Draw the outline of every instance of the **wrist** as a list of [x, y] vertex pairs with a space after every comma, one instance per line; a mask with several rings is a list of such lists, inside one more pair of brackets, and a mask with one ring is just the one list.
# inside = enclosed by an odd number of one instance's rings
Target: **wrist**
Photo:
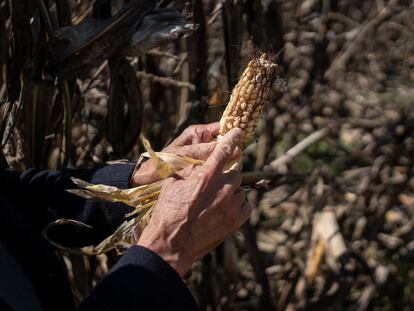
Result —
[[137, 245], [144, 247], [152, 251], [157, 254], [166, 262], [183, 278], [191, 267], [191, 262], [185, 259], [185, 257], [182, 252], [174, 251], [167, 239], [162, 238], [162, 235], [158, 233], [152, 233], [150, 228], [147, 227], [143, 232], [140, 238], [137, 243]]

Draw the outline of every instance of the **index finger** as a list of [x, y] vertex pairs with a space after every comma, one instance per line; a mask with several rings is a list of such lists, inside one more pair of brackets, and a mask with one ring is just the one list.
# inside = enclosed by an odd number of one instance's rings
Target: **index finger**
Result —
[[181, 146], [194, 144], [205, 143], [209, 142], [218, 135], [220, 127], [220, 123], [218, 122], [209, 124], [193, 125], [189, 127], [177, 138], [172, 142], [170, 146]]
[[238, 128], [234, 128], [225, 135], [222, 139], [217, 145], [212, 153], [203, 166], [206, 167], [213, 173], [222, 172], [224, 168], [226, 163], [230, 160], [236, 147], [240, 144], [242, 138], [242, 134], [243, 134], [242, 130]]

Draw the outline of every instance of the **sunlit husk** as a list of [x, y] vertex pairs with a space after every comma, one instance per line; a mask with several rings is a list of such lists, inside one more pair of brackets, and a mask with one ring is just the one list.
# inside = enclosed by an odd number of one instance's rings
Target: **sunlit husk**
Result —
[[146, 138], [142, 137], [142, 142], [150, 157], [155, 165], [155, 167], [158, 173], [161, 177], [163, 179], [167, 178], [176, 173], [176, 171], [173, 167], [158, 156], [156, 152], [154, 152], [149, 142]]
[[[180, 156], [175, 154], [160, 152], [156, 152], [155, 155], [157, 156], [166, 163], [170, 165], [176, 170], [181, 170], [186, 167], [190, 165], [201, 165], [206, 162], [202, 160], [199, 160], [184, 156]], [[150, 154], [147, 152], [142, 154], [143, 157], [150, 158]]]

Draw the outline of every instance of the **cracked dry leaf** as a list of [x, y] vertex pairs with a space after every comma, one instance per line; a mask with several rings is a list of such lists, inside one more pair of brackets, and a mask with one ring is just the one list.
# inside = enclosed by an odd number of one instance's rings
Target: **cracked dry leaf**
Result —
[[112, 186], [100, 185], [102, 184], [94, 185], [86, 182], [75, 178], [72, 178], [73, 183], [78, 186], [85, 189], [84, 191], [77, 189], [67, 191], [76, 194], [80, 194], [84, 197], [88, 196], [92, 196], [99, 199], [107, 200], [111, 202], [121, 202], [130, 205], [132, 205], [129, 203], [130, 199], [127, 193], [122, 190]]
[[141, 138], [145, 149], [146, 149], [150, 157], [153, 161], [156, 169], [159, 175], [164, 179], [169, 177], [176, 173], [176, 171], [173, 167], [158, 156], [157, 154], [152, 148], [149, 142], [146, 138], [142, 136]]
[[91, 184], [81, 180], [74, 178], [72, 179], [74, 184], [84, 189], [73, 189], [67, 190], [68, 192], [79, 196], [86, 199], [90, 199], [93, 198], [106, 200], [112, 202], [121, 202], [133, 207], [136, 208], [143, 204], [147, 203], [151, 200], [156, 200], [162, 185], [163, 181], [161, 181], [150, 184], [128, 189], [120, 189], [115, 187], [98, 184], [98, 185]]
[[146, 226], [150, 218], [149, 214], [152, 212], [152, 207], [157, 202], [153, 202], [153, 204], [148, 204], [147, 206], [143, 206], [137, 213], [138, 213], [136, 217], [130, 220], [123, 222], [112, 235], [108, 237], [104, 240], [98, 245], [94, 249], [95, 254], [100, 254], [116, 248], [119, 253], [120, 248], [127, 248], [132, 245], [136, 243], [142, 231]]

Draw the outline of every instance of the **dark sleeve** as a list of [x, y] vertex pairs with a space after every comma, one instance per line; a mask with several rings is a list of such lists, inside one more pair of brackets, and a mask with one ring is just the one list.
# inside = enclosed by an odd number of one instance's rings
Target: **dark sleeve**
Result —
[[123, 310], [199, 310], [198, 306], [189, 290], [183, 281], [173, 268], [155, 253], [143, 247], [133, 245], [110, 271], [106, 277], [100, 282], [91, 294], [79, 307], [78, 311], [91, 311], [98, 310], [102, 311]]
[[78, 170], [74, 169], [67, 169], [60, 172], [35, 169], [30, 169], [22, 173], [10, 170], [2, 170], [0, 176], [0, 185], [2, 193], [19, 209], [40, 233], [46, 225], [55, 220], [63, 218], [76, 220], [91, 225], [93, 229], [81, 229], [66, 225], [52, 229], [48, 234], [53, 240], [66, 246], [76, 247], [95, 244], [108, 236], [125, 220], [124, 215], [132, 209], [122, 203], [112, 203], [95, 200], [85, 200], [64, 190], [77, 188], [71, 181], [72, 176], [96, 184], [104, 184], [124, 188], [130, 188], [129, 183], [134, 166], [133, 164], [117, 164], [95, 169]]

